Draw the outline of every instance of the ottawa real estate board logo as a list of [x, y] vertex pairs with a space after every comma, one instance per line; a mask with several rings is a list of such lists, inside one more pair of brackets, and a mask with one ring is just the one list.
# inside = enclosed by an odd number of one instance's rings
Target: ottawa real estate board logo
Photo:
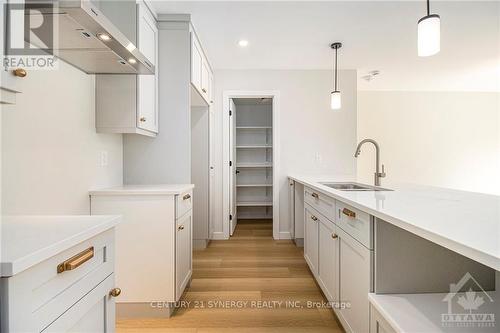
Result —
[[2, 57], [2, 61], [3, 65], [7, 70], [19, 68], [34, 70], [52, 70], [57, 69], [57, 64], [55, 50], [57, 50], [58, 36], [58, 15], [43, 15], [41, 10], [52, 12], [57, 11], [57, 2], [46, 3], [44, 2], [32, 2], [17, 0], [13, 0], [3, 6], [5, 21], [5, 51]]
[[496, 307], [493, 299], [482, 287], [478, 282], [470, 273], [466, 273], [457, 283], [450, 284], [450, 292], [444, 297], [443, 302], [447, 302], [448, 309], [447, 313], [441, 314], [441, 322], [443, 327], [479, 328], [490, 328], [495, 327], [495, 311], [490, 311]]

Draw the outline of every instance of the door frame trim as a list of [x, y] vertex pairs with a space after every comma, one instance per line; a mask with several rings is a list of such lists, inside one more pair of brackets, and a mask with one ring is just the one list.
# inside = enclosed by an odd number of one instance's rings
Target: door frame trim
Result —
[[281, 180], [279, 176], [279, 121], [280, 91], [271, 90], [257, 91], [233, 90], [223, 91], [222, 108], [223, 131], [222, 135], [223, 139], [223, 230], [224, 239], [229, 239], [229, 214], [230, 210], [229, 203], [229, 197], [230, 193], [229, 184], [230, 171], [229, 162], [229, 153], [230, 149], [229, 140], [229, 106], [229, 100], [233, 98], [272, 98], [273, 102], [272, 107], [272, 112], [273, 162], [273, 239], [286, 239], [290, 238], [289, 232], [286, 233], [280, 232], [279, 223], [279, 213], [280, 209], [279, 204], [279, 185]]

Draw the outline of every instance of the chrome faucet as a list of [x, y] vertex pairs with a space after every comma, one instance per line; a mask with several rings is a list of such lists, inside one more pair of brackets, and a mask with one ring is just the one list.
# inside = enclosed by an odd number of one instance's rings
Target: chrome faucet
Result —
[[381, 184], [380, 179], [385, 177], [386, 175], [384, 166], [382, 163], [382, 172], [380, 172], [380, 149], [378, 144], [375, 140], [371, 139], [364, 139], [358, 144], [354, 157], [356, 158], [360, 155], [361, 151], [361, 146], [366, 143], [371, 143], [375, 146], [376, 152], [376, 170], [374, 176], [374, 185], [376, 186], [380, 186]]

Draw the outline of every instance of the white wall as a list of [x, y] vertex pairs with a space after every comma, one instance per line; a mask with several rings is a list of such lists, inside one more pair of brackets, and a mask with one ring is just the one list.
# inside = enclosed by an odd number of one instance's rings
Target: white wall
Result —
[[[352, 176], [356, 176], [356, 163], [353, 157], [356, 141], [356, 71], [341, 71], [340, 76], [340, 85], [343, 95], [343, 108], [341, 112], [333, 112], [329, 107], [332, 84], [332, 73], [328, 70], [217, 70], [215, 74], [215, 108], [216, 112], [215, 129], [216, 134], [212, 147], [215, 154], [216, 186], [216, 194], [215, 198], [216, 212], [212, 232], [222, 232], [222, 113], [222, 95], [225, 90], [239, 90], [264, 91], [275, 90], [280, 92], [279, 128], [280, 132], [279, 188], [280, 192], [280, 233], [287, 233], [290, 229], [288, 214], [288, 188], [286, 178], [290, 173], [309, 174], [330, 174]], [[317, 153], [321, 159], [316, 159]]]
[[[60, 61], [58, 71], [29, 71], [27, 77], [23, 78], [19, 86], [23, 93], [18, 95], [16, 106], [2, 108], [2, 201], [4, 214], [89, 214], [89, 205], [88, 190], [92, 188], [104, 187], [122, 184], [122, 136], [117, 134], [96, 134], [94, 121], [95, 115], [95, 81], [93, 75], [88, 75]], [[108, 167], [100, 167], [100, 154], [103, 150], [108, 152]]]
[[[408, 182], [489, 193], [500, 194], [500, 111], [498, 101], [499, 94], [492, 92], [428, 92], [416, 91], [412, 92], [396, 91], [358, 91], [358, 139], [371, 138], [377, 140], [381, 147], [381, 160], [386, 166], [387, 178], [382, 180], [383, 185], [389, 186], [394, 182]], [[374, 161], [374, 148], [366, 146], [363, 150], [358, 162], [358, 176], [361, 182], [373, 183]]]

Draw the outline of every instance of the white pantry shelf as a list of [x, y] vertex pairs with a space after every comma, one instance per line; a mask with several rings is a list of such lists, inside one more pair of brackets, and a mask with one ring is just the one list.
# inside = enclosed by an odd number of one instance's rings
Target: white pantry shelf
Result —
[[271, 187], [274, 185], [270, 184], [260, 184], [256, 183], [258, 184], [237, 184], [237, 187]]
[[237, 126], [236, 129], [245, 130], [265, 130], [272, 129], [272, 127], [270, 126]]
[[263, 201], [245, 201], [243, 202], [237, 202], [237, 206], [242, 207], [252, 207], [267, 206], [271, 206], [273, 205], [272, 201], [265, 202]]
[[237, 145], [236, 148], [239, 149], [251, 149], [268, 148], [272, 148], [272, 145], [266, 144], [262, 145]]
[[238, 168], [269, 168], [273, 167], [272, 162], [265, 162], [263, 163], [240, 163], [235, 166]]

